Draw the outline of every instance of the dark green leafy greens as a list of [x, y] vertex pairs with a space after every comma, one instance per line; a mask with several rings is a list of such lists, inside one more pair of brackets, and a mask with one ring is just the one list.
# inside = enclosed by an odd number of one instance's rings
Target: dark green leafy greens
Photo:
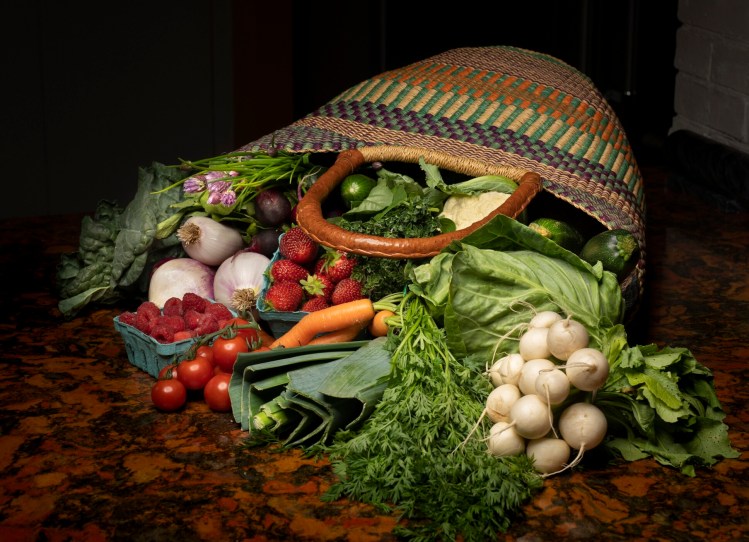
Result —
[[483, 360], [474, 358], [456, 359], [446, 347], [444, 332], [430, 315], [426, 303], [411, 293], [405, 299], [400, 314], [403, 327], [399, 334], [388, 337], [388, 347], [392, 352], [390, 382], [374, 412], [358, 432], [344, 431], [337, 433], [334, 443], [326, 449], [340, 481], [331, 488], [324, 498], [331, 500], [346, 496], [384, 507], [393, 507], [412, 520], [407, 527], [398, 527], [396, 533], [417, 540], [454, 540], [459, 534], [467, 541], [495, 540], [498, 532], [506, 530], [522, 506], [542, 484], [526, 455], [498, 458], [490, 455], [484, 442], [478, 439], [465, 440], [482, 413], [485, 399], [492, 386], [483, 375]]
[[172, 190], [160, 193], [155, 193], [184, 178], [185, 172], [155, 162], [149, 167], [140, 168], [138, 174], [138, 188], [134, 199], [123, 209], [113, 203], [103, 202], [99, 204], [93, 217], [85, 217], [82, 221], [79, 250], [75, 253], [62, 255], [56, 278], [60, 301], [57, 307], [66, 318], [73, 316], [90, 303], [108, 304], [129, 296], [139, 296], [147, 291], [149, 272], [153, 265], [163, 258], [174, 257], [184, 254], [180, 243], [175, 234], [160, 240], [155, 237], [157, 225], [172, 213], [170, 207], [181, 199], [181, 190]]

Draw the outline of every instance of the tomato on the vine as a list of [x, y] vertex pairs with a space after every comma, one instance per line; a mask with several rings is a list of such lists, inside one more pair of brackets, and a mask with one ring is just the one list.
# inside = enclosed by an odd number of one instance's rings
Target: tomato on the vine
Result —
[[169, 364], [164, 367], [159, 371], [158, 375], [158, 379], [162, 380], [163, 379], [177, 379], [178, 372], [176, 364]]
[[227, 321], [226, 325], [227, 327], [232, 325], [236, 326], [236, 334], [245, 337], [248, 343], [251, 347], [260, 343], [259, 335], [257, 329], [251, 325], [251, 323], [246, 319], [239, 317], [235, 317]]
[[229, 392], [229, 383], [232, 375], [226, 373], [218, 373], [209, 380], [204, 389], [204, 400], [211, 410], [218, 412], [227, 412], [231, 410], [231, 402]]
[[214, 374], [214, 369], [212, 364], [205, 357], [195, 357], [194, 359], [181, 361], [178, 366], [177, 379], [183, 383], [188, 390], [200, 390], [204, 388], [206, 384]]
[[156, 381], [151, 390], [151, 398], [154, 406], [160, 410], [167, 412], [175, 411], [185, 405], [187, 396], [187, 392], [185, 387], [182, 382], [173, 378], [171, 379], [161, 379]]
[[229, 338], [220, 336], [215, 339], [212, 346], [215, 365], [222, 371], [226, 373], [231, 373], [235, 362], [239, 353], [250, 352], [246, 337], [239, 335]]
[[196, 350], [195, 358], [202, 357], [207, 359], [214, 366], [213, 350], [210, 346], [206, 345], [200, 345]]

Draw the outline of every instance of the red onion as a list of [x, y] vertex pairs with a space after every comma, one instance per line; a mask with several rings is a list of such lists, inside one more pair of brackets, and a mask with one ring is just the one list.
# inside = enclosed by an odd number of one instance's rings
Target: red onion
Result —
[[165, 301], [171, 297], [181, 298], [187, 291], [208, 299], [213, 299], [214, 295], [213, 283], [215, 274], [215, 269], [192, 258], [175, 258], [165, 262], [155, 269], [150, 280], [148, 298], [160, 308], [163, 308]]

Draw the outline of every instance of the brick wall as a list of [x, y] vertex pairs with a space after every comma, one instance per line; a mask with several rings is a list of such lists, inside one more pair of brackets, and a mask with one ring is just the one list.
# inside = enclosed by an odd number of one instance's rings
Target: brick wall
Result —
[[679, 0], [678, 17], [681, 24], [677, 32], [675, 63], [677, 70], [674, 101], [675, 115], [671, 129], [672, 133], [678, 130], [688, 130], [745, 153], [749, 153], [749, 0]]

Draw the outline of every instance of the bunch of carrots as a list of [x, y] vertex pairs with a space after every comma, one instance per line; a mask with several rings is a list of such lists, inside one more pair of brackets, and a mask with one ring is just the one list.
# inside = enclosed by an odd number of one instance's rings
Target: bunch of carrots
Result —
[[283, 348], [290, 348], [318, 344], [327, 344], [354, 340], [366, 327], [371, 336], [376, 337], [385, 336], [403, 297], [403, 293], [395, 293], [386, 296], [375, 302], [368, 298], [363, 298], [318, 310], [305, 315], [285, 333], [269, 344], [268, 349]]

